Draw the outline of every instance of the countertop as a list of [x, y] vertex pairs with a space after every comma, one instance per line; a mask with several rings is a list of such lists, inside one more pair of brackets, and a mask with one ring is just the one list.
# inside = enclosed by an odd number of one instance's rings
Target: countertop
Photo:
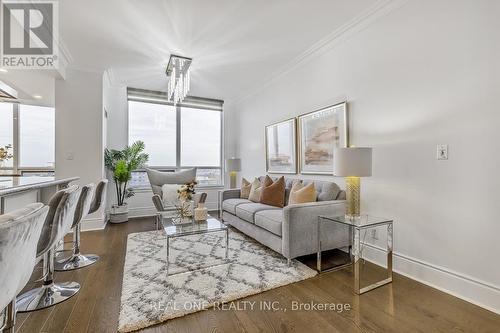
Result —
[[30, 190], [34, 190], [46, 187], [59, 185], [62, 184], [67, 184], [71, 182], [79, 179], [79, 177], [74, 177], [58, 179], [48, 176], [44, 177], [34, 176], [13, 176], [11, 177], [0, 177], [0, 196], [8, 195], [19, 192]]

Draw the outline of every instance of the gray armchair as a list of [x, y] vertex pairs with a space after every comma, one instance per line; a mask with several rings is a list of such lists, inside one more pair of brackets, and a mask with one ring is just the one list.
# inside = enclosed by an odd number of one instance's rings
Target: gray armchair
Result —
[[[159, 214], [168, 213], [173, 213], [177, 210], [175, 206], [168, 206], [164, 204], [162, 196], [162, 186], [165, 184], [187, 184], [196, 180], [196, 168], [194, 168], [178, 172], [167, 172], [155, 170], [147, 168], [146, 170], [153, 193], [152, 199], [156, 209]], [[195, 208], [203, 194], [203, 193], [196, 193], [193, 199]]]

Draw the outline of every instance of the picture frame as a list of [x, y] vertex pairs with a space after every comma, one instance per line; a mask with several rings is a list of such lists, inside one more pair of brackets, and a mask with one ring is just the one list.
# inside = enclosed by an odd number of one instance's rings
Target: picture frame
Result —
[[297, 157], [297, 122], [296, 118], [292, 118], [286, 120], [271, 124], [265, 127], [266, 171], [267, 173], [286, 174], [296, 174], [298, 162]]
[[334, 148], [339, 147], [348, 147], [349, 143], [348, 122], [347, 102], [343, 102], [308, 113], [298, 116], [298, 123], [299, 138], [298, 142], [299, 148], [298, 154], [299, 160], [299, 172], [302, 174], [316, 174], [333, 175], [333, 160]]

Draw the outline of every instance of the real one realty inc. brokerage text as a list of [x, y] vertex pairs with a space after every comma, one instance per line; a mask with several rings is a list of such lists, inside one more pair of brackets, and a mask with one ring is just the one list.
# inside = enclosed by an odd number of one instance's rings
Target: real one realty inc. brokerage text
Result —
[[338, 313], [351, 310], [351, 304], [347, 303], [323, 303], [311, 301], [309, 302], [304, 302], [292, 301], [286, 304], [284, 304], [278, 301], [240, 301], [218, 302], [199, 301], [191, 302], [158, 301], [151, 304], [152, 310], [159, 311], [177, 311], [181, 310], [188, 311], [214, 310], [221, 311], [255, 311], [253, 310], [263, 311], [334, 311]]

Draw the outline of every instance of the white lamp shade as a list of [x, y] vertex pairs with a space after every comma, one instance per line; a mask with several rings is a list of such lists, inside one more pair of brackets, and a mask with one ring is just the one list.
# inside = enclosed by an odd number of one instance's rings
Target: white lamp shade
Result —
[[241, 159], [239, 158], [228, 158], [230, 159], [226, 159], [226, 170], [229, 172], [241, 171]]
[[338, 148], [334, 150], [333, 163], [333, 173], [335, 176], [348, 177], [367, 177], [372, 175], [372, 148], [362, 147], [351, 147], [349, 148]]

